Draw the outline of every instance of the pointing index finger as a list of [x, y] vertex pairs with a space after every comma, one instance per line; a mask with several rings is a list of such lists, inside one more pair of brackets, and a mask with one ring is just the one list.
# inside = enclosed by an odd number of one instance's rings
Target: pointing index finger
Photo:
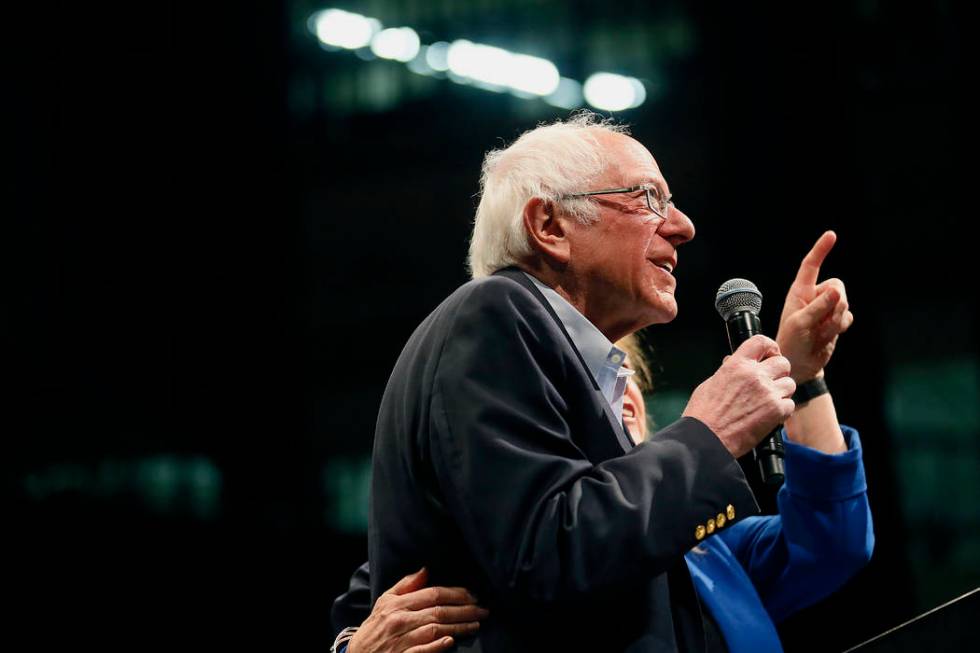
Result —
[[833, 247], [836, 241], [836, 234], [832, 231], [827, 231], [822, 234], [813, 247], [803, 259], [796, 278], [796, 282], [811, 285], [815, 284], [819, 275], [820, 268], [827, 255]]

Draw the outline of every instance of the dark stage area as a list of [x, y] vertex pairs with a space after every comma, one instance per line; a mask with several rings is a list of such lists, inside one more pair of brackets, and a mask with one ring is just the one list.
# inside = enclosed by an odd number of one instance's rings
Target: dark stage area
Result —
[[[367, 505], [374, 426], [388, 375], [409, 334], [444, 298], [469, 278], [465, 265], [483, 154], [580, 107], [622, 120], [655, 157], [698, 235], [679, 250], [677, 320], [643, 331], [654, 363], [654, 391], [647, 404], [658, 425], [678, 418], [691, 391], [718, 367], [728, 344], [712, 300], [719, 285], [731, 276], [752, 279], [764, 293], [763, 329], [774, 335], [783, 298], [801, 259], [824, 229], [839, 235], [821, 275], [844, 280], [855, 319], [826, 371], [841, 421], [861, 430], [876, 542], [872, 561], [839, 592], [779, 625], [786, 651], [841, 651], [980, 586], [980, 358], [977, 347], [976, 201], [967, 138], [965, 39], [969, 17], [960, 3], [741, 3], [386, 0], [329, 4], [297, 0], [275, 3], [164, 3], [109, 8], [57, 2], [8, 10], [8, 61], [14, 72], [6, 129], [11, 172], [4, 176], [3, 228], [6, 451], [2, 468], [6, 569], [17, 637], [41, 650], [56, 642], [138, 650], [162, 644], [328, 651], [333, 638], [329, 606], [367, 555]], [[569, 80], [569, 97], [487, 88], [439, 68], [436, 45], [461, 38], [548, 60]], [[324, 43], [316, 18], [331, 6], [373, 18], [385, 27], [411, 26], [424, 50], [405, 63], [369, 49]], [[634, 79], [632, 106], [614, 110], [589, 103], [587, 78], [602, 70]]]

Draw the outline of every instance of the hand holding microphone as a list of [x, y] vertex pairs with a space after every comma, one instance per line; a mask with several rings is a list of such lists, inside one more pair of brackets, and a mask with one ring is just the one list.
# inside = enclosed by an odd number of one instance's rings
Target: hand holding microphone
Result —
[[753, 449], [764, 483], [777, 486], [783, 479], [783, 444], [780, 431], [782, 423], [794, 413], [795, 405], [791, 398], [797, 386], [790, 375], [791, 369], [789, 360], [781, 355], [778, 343], [761, 335], [759, 316], [763, 297], [754, 283], [743, 279], [732, 279], [721, 286], [716, 297], [715, 307], [726, 323], [732, 356], [726, 358], [720, 370], [696, 389], [683, 415], [698, 418], [711, 428], [736, 458]]
[[793, 413], [795, 406], [790, 398], [797, 387], [790, 376], [790, 362], [780, 354], [777, 342], [762, 335], [755, 335], [743, 342], [724, 362], [717, 372], [698, 386], [693, 393], [683, 415], [697, 418], [711, 428], [734, 457], [739, 457], [749, 452]]

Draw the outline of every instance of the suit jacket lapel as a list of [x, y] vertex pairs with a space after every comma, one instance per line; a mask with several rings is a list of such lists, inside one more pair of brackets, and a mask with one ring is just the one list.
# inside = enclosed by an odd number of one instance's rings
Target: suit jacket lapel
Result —
[[551, 305], [540, 291], [524, 272], [514, 267], [496, 271], [494, 274], [512, 279], [526, 288], [535, 296], [555, 322], [565, 337], [580, 363], [583, 370], [591, 382], [600, 404], [620, 445], [624, 452], [630, 450], [635, 446], [621, 420], [615, 417], [608, 402], [602, 394], [598, 384], [581, 353], [568, 333], [564, 325]]

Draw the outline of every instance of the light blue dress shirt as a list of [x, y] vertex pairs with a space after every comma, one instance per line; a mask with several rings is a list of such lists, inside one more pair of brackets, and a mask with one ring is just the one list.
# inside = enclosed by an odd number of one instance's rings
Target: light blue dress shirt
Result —
[[623, 404], [627, 380], [634, 371], [625, 367], [627, 360], [627, 354], [617, 347], [592, 323], [560, 294], [531, 275], [524, 272], [542, 293], [557, 315], [596, 381], [603, 396], [609, 404], [618, 420], [622, 421]]

